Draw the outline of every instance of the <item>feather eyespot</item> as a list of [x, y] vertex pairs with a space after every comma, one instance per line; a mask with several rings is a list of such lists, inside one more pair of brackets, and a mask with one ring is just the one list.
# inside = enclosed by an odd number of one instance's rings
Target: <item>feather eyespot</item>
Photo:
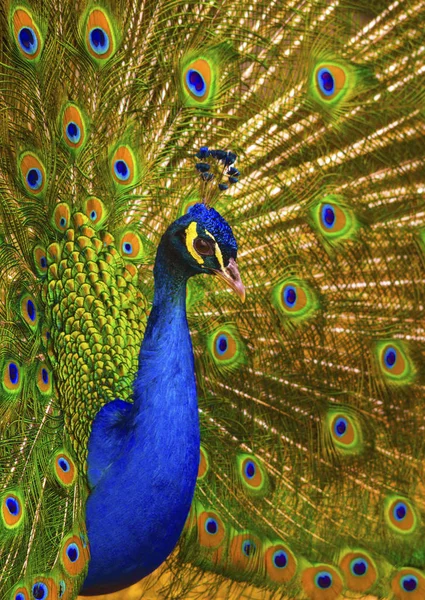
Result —
[[42, 194], [44, 190], [46, 178], [44, 166], [38, 158], [33, 154], [28, 152], [23, 154], [20, 159], [20, 170], [23, 182], [27, 192], [34, 196], [38, 196]]
[[22, 8], [17, 8], [13, 14], [13, 29], [16, 43], [22, 55], [28, 60], [35, 61], [39, 58], [42, 48], [42, 38], [39, 30], [34, 20], [29, 12]]
[[419, 570], [412, 568], [402, 568], [395, 576], [392, 581], [392, 589], [397, 600], [422, 600], [425, 596], [425, 579], [423, 575]]
[[22, 384], [21, 369], [20, 365], [15, 361], [11, 360], [7, 361], [3, 364], [3, 370], [2, 383], [4, 391], [13, 394], [17, 394], [20, 392]]
[[417, 521], [416, 515], [411, 504], [404, 498], [397, 497], [392, 499], [387, 499], [385, 506], [387, 521], [391, 528], [398, 533], [407, 534], [411, 533], [416, 529]]
[[63, 109], [62, 122], [62, 137], [63, 141], [67, 147], [74, 151], [78, 151], [84, 144], [86, 136], [86, 128], [83, 115], [80, 109], [75, 104], [67, 103]]
[[85, 215], [90, 219], [91, 225], [99, 227], [103, 224], [107, 216], [107, 212], [103, 202], [98, 198], [93, 196], [86, 199], [83, 210], [84, 210]]
[[341, 413], [335, 410], [331, 410], [326, 417], [327, 428], [332, 439], [335, 449], [346, 455], [360, 454], [364, 448], [362, 430], [359, 422], [355, 415]]
[[322, 64], [317, 67], [315, 73], [315, 79], [318, 92], [323, 101], [330, 102], [338, 98], [345, 89], [346, 81], [347, 78], [344, 70], [341, 66], [326, 64]]
[[74, 482], [76, 477], [77, 470], [74, 462], [72, 458], [65, 452], [58, 452], [54, 457], [54, 472], [55, 476], [59, 483], [67, 487], [71, 486]]
[[86, 31], [85, 42], [87, 51], [95, 61], [101, 64], [112, 56], [116, 49], [116, 39], [110, 18], [104, 10], [99, 8], [92, 9], [86, 18], [86, 23], [85, 27]]
[[120, 186], [127, 185], [131, 185], [134, 181], [136, 177], [136, 163], [134, 155], [131, 149], [127, 145], [122, 145], [115, 150], [111, 158], [111, 173], [115, 183]]
[[317, 300], [315, 295], [308, 285], [304, 282], [295, 278], [290, 278], [284, 280], [275, 286], [272, 293], [272, 301], [276, 308], [285, 316], [293, 322], [305, 320], [313, 315], [318, 305]]
[[347, 587], [351, 590], [358, 592], [368, 592], [377, 581], [377, 569], [371, 557], [364, 552], [354, 552], [350, 551], [343, 556], [340, 562], [340, 567], [344, 574], [347, 582]]
[[66, 538], [63, 543], [61, 553], [61, 561], [66, 573], [74, 577], [79, 575], [83, 572], [88, 560], [88, 548], [84, 549], [80, 537], [74, 534], [73, 536]]
[[36, 380], [36, 384], [39, 391], [42, 395], [47, 395], [51, 394], [52, 390], [52, 376], [50, 370], [45, 363], [41, 363], [37, 369]]
[[4, 495], [2, 501], [1, 511], [1, 515], [4, 526], [8, 529], [14, 529], [19, 526], [22, 522], [24, 517], [24, 506], [22, 500], [19, 495], [15, 492], [16, 493], [9, 492]]
[[58, 596], [58, 591], [57, 586], [55, 582], [52, 578], [42, 577], [38, 577], [33, 580], [31, 591], [33, 600], [55, 600]]
[[47, 273], [48, 265], [46, 252], [44, 248], [40, 246], [35, 246], [33, 253], [36, 270], [39, 275], [43, 275]]
[[215, 363], [220, 366], [231, 368], [236, 368], [245, 362], [245, 351], [244, 346], [238, 335], [236, 328], [230, 325], [228, 326], [224, 326], [214, 331], [208, 338], [208, 349]]
[[135, 232], [127, 231], [121, 235], [118, 241], [119, 247], [120, 252], [123, 258], [129, 260], [138, 261], [142, 259], [144, 255], [144, 249], [142, 241], [139, 235]]
[[240, 479], [246, 490], [253, 494], [259, 495], [259, 494], [263, 495], [267, 492], [268, 486], [268, 481], [267, 476], [259, 460], [252, 455], [246, 454], [241, 454], [237, 456], [237, 466]]
[[198, 518], [198, 540], [200, 545], [206, 548], [216, 548], [221, 545], [226, 535], [226, 531], [223, 522], [217, 513], [210, 511], [203, 511]]
[[377, 349], [381, 369], [384, 375], [391, 381], [395, 383], [407, 383], [413, 380], [415, 372], [414, 366], [402, 344], [398, 342], [394, 341], [391, 343], [382, 343], [378, 344]]
[[201, 480], [205, 477], [208, 472], [209, 468], [209, 463], [208, 456], [204, 448], [201, 445], [200, 452], [200, 459], [198, 471], [198, 479]]
[[29, 592], [28, 591], [24, 586], [20, 585], [18, 585], [18, 586], [14, 591], [11, 597], [14, 600], [30, 600]]
[[267, 548], [265, 554], [265, 563], [267, 576], [274, 582], [279, 584], [289, 582], [295, 574], [297, 569], [297, 562], [292, 552], [285, 546], [279, 543], [275, 543]]
[[242, 571], [255, 571], [259, 566], [262, 556], [262, 547], [261, 540], [253, 534], [249, 532], [236, 534], [231, 541], [230, 548], [229, 557], [234, 567]]
[[342, 591], [343, 587], [342, 579], [336, 570], [327, 565], [318, 565], [318, 566], [306, 568], [302, 575], [302, 584], [307, 596], [312, 600], [336, 600]]
[[20, 309], [21, 315], [25, 322], [33, 329], [37, 328], [38, 322], [38, 312], [36, 304], [34, 298], [28, 294], [24, 294], [20, 302]]
[[201, 102], [207, 99], [210, 90], [212, 77], [212, 70], [206, 59], [197, 59], [187, 66], [184, 72], [184, 84], [186, 91], [192, 99]]
[[57, 231], [63, 233], [69, 228], [70, 224], [71, 212], [67, 203], [61, 202], [56, 205], [52, 217], [53, 225]]

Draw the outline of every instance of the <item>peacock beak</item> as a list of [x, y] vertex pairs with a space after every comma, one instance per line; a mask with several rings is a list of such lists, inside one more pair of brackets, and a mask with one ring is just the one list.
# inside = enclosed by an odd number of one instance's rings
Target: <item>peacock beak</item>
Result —
[[234, 290], [243, 303], [245, 300], [245, 287], [242, 282], [237, 265], [236, 261], [232, 258], [230, 258], [228, 266], [221, 269], [213, 270], [214, 275], [226, 282], [226, 284]]

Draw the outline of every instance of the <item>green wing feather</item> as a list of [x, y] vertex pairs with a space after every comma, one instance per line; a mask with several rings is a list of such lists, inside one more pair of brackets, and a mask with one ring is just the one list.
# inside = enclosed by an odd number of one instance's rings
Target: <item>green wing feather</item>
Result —
[[[423, 531], [424, 523], [423, 326], [425, 246], [424, 197], [425, 74], [422, 33], [425, 8], [422, 2], [252, 2], [113, 1], [79, 6], [70, 2], [11, 2], [1, 9], [0, 123], [0, 502], [0, 597], [9, 598], [38, 581], [74, 599], [90, 559], [84, 524], [87, 444], [92, 419], [103, 404], [119, 396], [129, 401], [152, 290], [151, 267], [156, 246], [167, 225], [207, 192], [194, 178], [193, 157], [202, 145], [238, 153], [242, 178], [215, 199], [216, 206], [232, 225], [239, 244], [239, 267], [248, 292], [245, 306], [211, 280], [192, 281], [188, 293], [188, 313], [194, 345], [202, 432], [202, 456], [195, 500], [178, 548], [164, 569], [171, 575], [161, 593], [165, 598], [188, 597], [192, 589], [208, 598], [244, 593], [255, 597], [254, 585], [267, 597], [325, 600], [352, 595], [417, 600], [425, 594]], [[81, 544], [81, 570], [70, 570], [63, 550], [71, 543]], [[24, 50], [18, 40], [22, 24], [33, 29], [35, 42]], [[90, 41], [90, 28], [101, 23], [109, 34], [108, 48], [99, 37]]]

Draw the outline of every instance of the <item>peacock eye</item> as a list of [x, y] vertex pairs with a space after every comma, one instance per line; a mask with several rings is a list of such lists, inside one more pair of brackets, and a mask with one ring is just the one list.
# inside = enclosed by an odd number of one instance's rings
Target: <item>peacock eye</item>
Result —
[[207, 240], [198, 236], [193, 243], [195, 249], [200, 255], [205, 256], [210, 256], [215, 254], [215, 242], [212, 240]]

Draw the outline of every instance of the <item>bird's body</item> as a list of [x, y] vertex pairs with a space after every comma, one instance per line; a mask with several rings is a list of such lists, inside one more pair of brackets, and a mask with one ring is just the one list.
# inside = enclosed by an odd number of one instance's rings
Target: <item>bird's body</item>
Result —
[[422, 600], [425, 596], [424, 396], [425, 134], [425, 57], [422, 32], [425, 14], [424, 2], [350, 1], [205, 2], [116, 0], [94, 3], [11, 0], [0, 7], [0, 570], [0, 600], [63, 600], [120, 590], [146, 576], [168, 559], [170, 575], [160, 597], [184, 599], [193, 588], [212, 600], [224, 580], [261, 588], [269, 597], [320, 600], [374, 596], [391, 600]]

